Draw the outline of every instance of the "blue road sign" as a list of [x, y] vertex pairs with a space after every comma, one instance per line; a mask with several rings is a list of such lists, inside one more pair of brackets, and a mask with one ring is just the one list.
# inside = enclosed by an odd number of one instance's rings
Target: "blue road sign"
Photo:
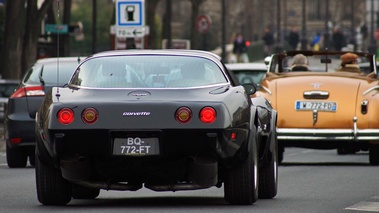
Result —
[[144, 26], [144, 0], [117, 0], [116, 3], [116, 27], [140, 27]]

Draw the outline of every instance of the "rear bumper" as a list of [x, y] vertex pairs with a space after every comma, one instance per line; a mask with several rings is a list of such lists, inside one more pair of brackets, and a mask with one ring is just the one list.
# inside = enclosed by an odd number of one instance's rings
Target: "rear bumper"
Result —
[[[8, 118], [5, 122], [4, 127], [4, 137], [9, 147], [14, 148], [12, 147], [23, 146], [34, 146], [36, 141], [35, 134], [35, 121], [31, 119], [29, 120], [13, 120]], [[22, 142], [15, 144], [14, 144], [10, 142], [12, 138], [20, 138]]]
[[333, 140], [338, 141], [374, 141], [379, 140], [379, 129], [313, 129], [291, 128], [277, 128], [278, 140], [292, 140], [311, 141], [315, 140], [320, 141], [329, 141]]

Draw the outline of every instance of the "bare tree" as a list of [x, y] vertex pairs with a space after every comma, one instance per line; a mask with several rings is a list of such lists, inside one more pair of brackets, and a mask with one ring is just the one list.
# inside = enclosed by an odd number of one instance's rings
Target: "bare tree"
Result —
[[150, 29], [150, 33], [148, 41], [150, 48], [154, 49], [157, 48], [156, 39], [155, 39], [158, 35], [155, 25], [155, 22], [156, 8], [160, 0], [150, 0], [146, 2], [147, 10], [147, 18], [146, 16], [147, 24]]
[[37, 57], [38, 39], [41, 32], [41, 25], [46, 13], [54, 0], [44, 0], [43, 4], [39, 9], [36, 0], [27, 0], [26, 27], [24, 38], [24, 46], [22, 54], [22, 72], [26, 70], [30, 66], [34, 63]]
[[44, 0], [40, 8], [39, 9], [36, 0], [13, 0], [11, 1], [7, 1], [6, 6], [6, 18], [5, 23], [3, 52], [2, 63], [3, 70], [2, 74], [3, 78], [11, 78], [18, 79], [25, 70], [34, 63], [37, 57], [38, 38], [41, 31], [41, 23], [53, 1], [54, 0]]
[[23, 37], [25, 30], [25, 0], [13, 0], [6, 3], [6, 18], [4, 30], [3, 58], [1, 58], [2, 70], [2, 74], [1, 72], [3, 78], [13, 78], [17, 79], [20, 75], [21, 65], [22, 52], [23, 48]]

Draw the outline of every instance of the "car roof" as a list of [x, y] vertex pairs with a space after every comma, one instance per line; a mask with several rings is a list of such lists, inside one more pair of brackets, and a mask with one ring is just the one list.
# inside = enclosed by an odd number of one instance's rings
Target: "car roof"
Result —
[[45, 63], [62, 62], [69, 62], [76, 61], [77, 63], [78, 59], [80, 61], [86, 58], [88, 56], [78, 56], [74, 57], [54, 57], [38, 59], [36, 62], [37, 63]]
[[235, 70], [245, 69], [252, 70], [267, 70], [267, 65], [262, 62], [262, 63], [257, 62], [253, 63], [253, 62], [251, 63], [231, 63], [225, 64], [228, 69]]
[[176, 56], [174, 55], [181, 56], [196, 56], [208, 58], [219, 61], [222, 59], [219, 55], [207, 51], [197, 50], [193, 50], [171, 49], [137, 49], [131, 50], [116, 50], [106, 51], [98, 53], [96, 53], [90, 56], [91, 57], [113, 56], [122, 55], [169, 55]]

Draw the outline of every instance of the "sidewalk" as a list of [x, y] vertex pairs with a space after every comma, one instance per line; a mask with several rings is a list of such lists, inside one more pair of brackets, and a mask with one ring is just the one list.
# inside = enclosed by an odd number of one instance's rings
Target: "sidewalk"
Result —
[[5, 140], [3, 139], [3, 135], [0, 139], [0, 152], [5, 152]]

